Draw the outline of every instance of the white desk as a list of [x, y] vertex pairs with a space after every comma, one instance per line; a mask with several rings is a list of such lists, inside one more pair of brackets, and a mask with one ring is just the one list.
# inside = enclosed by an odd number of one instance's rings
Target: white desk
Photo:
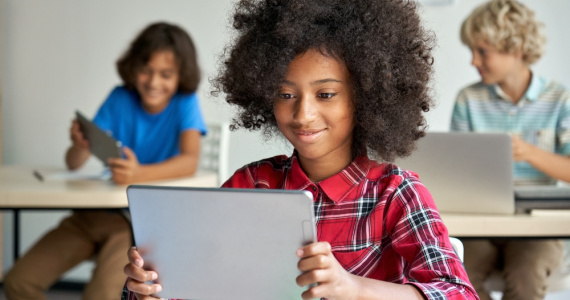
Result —
[[[70, 181], [54, 179], [39, 180], [33, 175], [33, 171], [37, 169], [44, 173], [64, 171], [63, 167], [2, 166], [1, 166], [0, 167], [0, 208], [30, 209], [45, 208], [120, 208], [127, 207], [126, 186], [116, 185], [110, 181], [94, 180], [76, 180]], [[194, 176], [184, 178], [152, 182], [140, 184], [202, 187], [217, 187], [217, 175], [213, 172], [198, 171]]]
[[[33, 170], [39, 170], [45, 174], [64, 171], [64, 167], [0, 166], [0, 209], [14, 210], [14, 257], [17, 258], [19, 251], [19, 211], [23, 209], [103, 209], [124, 208], [128, 206], [126, 194], [126, 185], [116, 185], [110, 181], [96, 180], [64, 180], [47, 178], [41, 181], [33, 175]], [[194, 176], [184, 178], [144, 183], [150, 185], [186, 186], [193, 187], [216, 187], [218, 183], [217, 173], [198, 171]]]
[[442, 213], [441, 216], [448, 229], [450, 236], [459, 237], [511, 237], [534, 238], [566, 238], [570, 237], [570, 211], [558, 213], [538, 215], [521, 214], [505, 215], [458, 214]]

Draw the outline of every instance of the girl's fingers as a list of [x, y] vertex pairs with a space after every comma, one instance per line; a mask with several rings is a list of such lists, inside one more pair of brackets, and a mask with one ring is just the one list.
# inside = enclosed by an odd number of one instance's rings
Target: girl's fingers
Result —
[[331, 252], [331, 247], [329, 243], [327, 242], [315, 242], [317, 243], [312, 243], [297, 250], [297, 256], [301, 258], [304, 258], [321, 254], [326, 255], [330, 254]]
[[[162, 290], [162, 286], [159, 284], [149, 284], [142, 282], [137, 281], [133, 279], [130, 279], [127, 283], [126, 285], [129, 290], [135, 293], [143, 295], [152, 295]], [[152, 299], [154, 298], [150, 298], [148, 299]]]
[[328, 270], [320, 269], [316, 269], [318, 270], [313, 270], [302, 274], [297, 277], [296, 280], [297, 285], [301, 287], [306, 286], [312, 284], [327, 282], [328, 280]]
[[142, 268], [144, 263], [142, 257], [135, 246], [132, 246], [128, 251], [128, 256], [129, 262], [134, 264], [137, 266]]
[[303, 272], [316, 269], [323, 269], [331, 267], [331, 261], [328, 255], [320, 254], [317, 255], [305, 258], [300, 260], [298, 264], [298, 269]]
[[137, 266], [132, 263], [128, 263], [124, 268], [123, 270], [125, 275], [126, 275], [136, 281], [140, 282], [144, 282], [156, 280], [158, 278], [158, 274], [154, 271], [147, 271], [142, 268]]

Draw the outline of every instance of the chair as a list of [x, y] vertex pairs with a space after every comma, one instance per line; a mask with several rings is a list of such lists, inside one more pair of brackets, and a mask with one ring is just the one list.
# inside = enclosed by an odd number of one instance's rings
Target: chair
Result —
[[229, 146], [229, 123], [207, 123], [207, 129], [208, 131], [206, 136], [202, 137], [201, 144], [201, 149], [199, 165], [199, 169], [217, 172], [218, 176], [218, 185], [220, 185], [229, 178], [228, 168]]
[[449, 239], [456, 254], [463, 263], [464, 255], [464, 247], [462, 243], [458, 238], [450, 237], [449, 238]]

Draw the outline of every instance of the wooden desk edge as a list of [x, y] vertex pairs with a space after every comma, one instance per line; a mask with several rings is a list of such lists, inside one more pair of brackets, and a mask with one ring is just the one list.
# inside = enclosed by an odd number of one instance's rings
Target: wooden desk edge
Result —
[[535, 216], [526, 214], [506, 215], [493, 215], [447, 214], [443, 213], [441, 216], [444, 223], [447, 227], [450, 236], [459, 237], [515, 237], [528, 238], [532, 237], [545, 238], [551, 237], [553, 238], [570, 237], [570, 215], [546, 216]]

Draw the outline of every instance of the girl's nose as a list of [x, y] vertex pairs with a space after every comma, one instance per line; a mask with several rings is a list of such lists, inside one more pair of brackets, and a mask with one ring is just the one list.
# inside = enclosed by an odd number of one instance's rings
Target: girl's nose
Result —
[[316, 119], [318, 109], [317, 105], [317, 101], [312, 97], [306, 96], [302, 96], [297, 103], [295, 109], [294, 118], [297, 122], [302, 123], [308, 123]]

